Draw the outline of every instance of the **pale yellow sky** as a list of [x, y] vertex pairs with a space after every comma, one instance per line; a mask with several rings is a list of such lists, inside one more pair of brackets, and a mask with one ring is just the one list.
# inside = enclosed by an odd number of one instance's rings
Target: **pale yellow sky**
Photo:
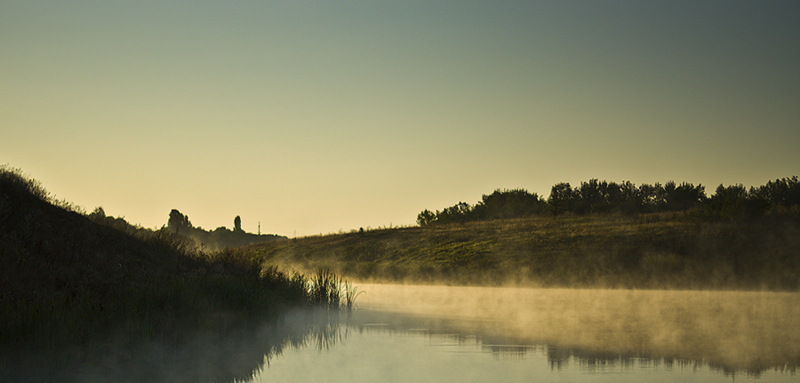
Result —
[[754, 185], [800, 173], [800, 2], [781, 2], [627, 2], [331, 2], [204, 2], [2, 1], [0, 9], [0, 162], [23, 169], [55, 195], [92, 210], [95, 206], [149, 228], [164, 225], [172, 208], [188, 215], [194, 225], [210, 229], [231, 224], [239, 214], [245, 230], [284, 235], [307, 235], [370, 227], [413, 224], [419, 210], [440, 209], [462, 201], [472, 204], [498, 188], [524, 188], [547, 197], [551, 186], [562, 181], [576, 185], [591, 178], [642, 183], [674, 181], [705, 185], [709, 195], [719, 183]]

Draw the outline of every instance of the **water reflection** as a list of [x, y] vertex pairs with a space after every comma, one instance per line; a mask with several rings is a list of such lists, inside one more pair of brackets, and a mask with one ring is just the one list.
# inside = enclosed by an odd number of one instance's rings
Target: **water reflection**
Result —
[[623, 366], [630, 359], [647, 358], [667, 361], [688, 360], [707, 365], [724, 372], [745, 371], [755, 375], [767, 370], [797, 371], [800, 361], [800, 293], [743, 292], [540, 289], [384, 285], [362, 286], [367, 293], [358, 304], [363, 308], [437, 318], [431, 324], [448, 320], [451, 328], [463, 333], [482, 334], [486, 343], [493, 344], [492, 336], [508, 340], [503, 344], [548, 345], [548, 357], [557, 368], [559, 360], [576, 356], [585, 359], [587, 365], [612, 363]]
[[[286, 350], [280, 357], [274, 358], [269, 366], [254, 378], [253, 382], [347, 381], [352, 383], [380, 381], [389, 382], [421, 381], [438, 382], [491, 381], [603, 381], [614, 382], [637, 381], [688, 381], [719, 382], [761, 377], [771, 382], [796, 380], [796, 366], [783, 369], [777, 366], [759, 370], [732, 370], [714, 366], [705, 361], [646, 354], [626, 354], [615, 350], [612, 344], [606, 350], [588, 349], [526, 342], [521, 337], [505, 334], [498, 322], [487, 322], [461, 318], [443, 318], [367, 309], [360, 309], [340, 330], [347, 329], [334, 348], [322, 351], [312, 348]], [[488, 332], [472, 331], [477, 328], [487, 328]]]
[[348, 327], [340, 325], [341, 317], [338, 313], [308, 309], [290, 312], [278, 320], [269, 322], [247, 322], [238, 327], [215, 332], [188, 332], [177, 334], [166, 340], [141, 342], [126, 337], [124, 333], [95, 344], [66, 347], [45, 351], [29, 349], [0, 350], [0, 382], [154, 382], [201, 382], [216, 383], [249, 381], [268, 366], [270, 360], [280, 356], [287, 349], [299, 349], [308, 348], [329, 349], [335, 346], [346, 337]]
[[367, 293], [359, 298], [357, 312], [333, 315], [329, 312], [295, 311], [272, 323], [256, 323], [216, 333], [185, 334], [168, 342], [138, 342], [116, 340], [44, 354], [26, 350], [5, 350], [0, 356], [0, 381], [125, 382], [188, 382], [309, 381], [313, 369], [318, 369], [318, 377], [360, 374], [363, 379], [347, 381], [387, 381], [387, 373], [401, 380], [449, 381], [470, 371], [478, 375], [464, 378], [474, 380], [510, 371], [505, 380], [530, 379], [533, 371], [560, 374], [559, 381], [581, 380], [580, 374], [654, 373], [673, 381], [705, 371], [719, 377], [795, 376], [800, 363], [800, 302], [798, 294], [764, 293], [615, 291], [458, 288], [411, 286], [361, 285]]
[[[627, 352], [617, 343], [612, 342], [601, 347], [587, 348], [533, 341], [523, 333], [515, 333], [501, 320], [488, 321], [459, 318], [431, 317], [393, 312], [362, 310], [355, 314], [356, 320], [348, 322], [350, 326], [355, 326], [361, 332], [368, 332], [412, 336], [423, 336], [429, 339], [439, 338], [437, 344], [449, 344], [459, 345], [474, 344], [484, 353], [492, 354], [496, 358], [524, 360], [534, 356], [544, 356], [551, 370], [558, 371], [577, 368], [588, 373], [595, 373], [610, 370], [630, 370], [635, 369], [658, 370], [695, 370], [706, 368], [725, 376], [743, 375], [757, 378], [769, 371], [794, 376], [800, 366], [798, 354], [786, 355], [777, 361], [766, 361], [762, 355], [751, 355], [752, 359], [763, 364], [754, 369], [752, 361], [739, 366], [714, 363], [720, 358], [712, 354], [703, 359], [692, 359], [688, 357], [644, 352]], [[791, 340], [787, 338], [776, 337], [772, 346], [782, 350]], [[696, 350], [687, 349], [687, 355], [694, 354]], [[793, 361], [784, 364], [785, 360]]]

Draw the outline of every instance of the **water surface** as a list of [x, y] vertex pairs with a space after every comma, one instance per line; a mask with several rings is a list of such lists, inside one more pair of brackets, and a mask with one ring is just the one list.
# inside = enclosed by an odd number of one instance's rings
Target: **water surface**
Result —
[[256, 376], [254, 382], [277, 381], [419, 382], [540, 381], [566, 382], [595, 381], [625, 381], [704, 382], [753, 380], [769, 382], [797, 381], [796, 371], [800, 363], [800, 296], [796, 293], [537, 289], [383, 285], [360, 285], [365, 292], [357, 300], [359, 309], [326, 344], [288, 349], [270, 359], [269, 365]]
[[251, 323], [247, 327], [185, 335], [168, 342], [107, 341], [87, 347], [76, 347], [45, 355], [19, 350], [0, 358], [0, 381], [125, 382], [433, 382], [483, 382], [487, 381], [592, 382], [646, 381], [651, 382], [727, 382], [731, 381], [796, 382], [800, 359], [800, 293], [495, 288], [360, 284], [356, 311], [345, 313], [296, 309], [277, 322]]

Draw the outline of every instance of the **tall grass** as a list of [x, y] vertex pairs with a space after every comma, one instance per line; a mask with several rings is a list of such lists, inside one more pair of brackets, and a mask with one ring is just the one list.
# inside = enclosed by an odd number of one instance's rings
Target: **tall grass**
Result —
[[307, 289], [311, 304], [333, 309], [343, 309], [350, 310], [354, 309], [356, 297], [365, 291], [359, 292], [356, 286], [333, 273], [329, 268], [319, 268], [311, 277], [307, 285]]

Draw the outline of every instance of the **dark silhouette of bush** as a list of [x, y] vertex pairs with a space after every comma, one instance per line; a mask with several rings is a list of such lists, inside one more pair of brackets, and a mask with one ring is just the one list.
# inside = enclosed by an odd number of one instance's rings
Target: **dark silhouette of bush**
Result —
[[192, 225], [188, 217], [188, 216], [182, 214], [176, 209], [172, 209], [169, 215], [169, 218], [167, 226], [177, 234], [184, 232], [192, 228]]
[[[435, 222], [436, 220], [436, 214], [427, 209], [426, 209], [422, 211], [422, 212], [418, 214], [416, 223], [421, 226], [426, 226]], [[361, 230], [363, 233], [363, 228]]]
[[240, 216], [237, 215], [234, 220], [234, 231], [238, 232], [242, 232], [243, 231], [241, 227], [241, 220]]
[[471, 209], [470, 205], [464, 202], [460, 202], [455, 205], [444, 209], [441, 212], [437, 211], [436, 214], [436, 223], [463, 223], [470, 220], [470, 215]]
[[526, 190], [522, 189], [502, 190], [497, 189], [491, 195], [483, 195], [481, 201], [471, 210], [470, 217], [474, 220], [517, 218], [526, 217], [531, 215], [544, 213], [547, 209], [547, 205], [545, 201], [535, 193], [530, 193]]
[[665, 198], [664, 207], [664, 211], [685, 211], [700, 205], [707, 200], [703, 185], [694, 186], [693, 184], [684, 182], [677, 186], [674, 181], [670, 181], [665, 184], [664, 189]]
[[774, 181], [770, 181], [766, 184], [756, 189], [750, 190], [750, 197], [762, 201], [763, 207], [766, 211], [775, 211], [792, 209], [800, 206], [800, 182], [797, 176], [789, 178], [777, 179]]
[[548, 200], [553, 214], [557, 215], [569, 212], [574, 212], [576, 202], [581, 196], [573, 189], [569, 183], [558, 183], [551, 188], [551, 192]]

